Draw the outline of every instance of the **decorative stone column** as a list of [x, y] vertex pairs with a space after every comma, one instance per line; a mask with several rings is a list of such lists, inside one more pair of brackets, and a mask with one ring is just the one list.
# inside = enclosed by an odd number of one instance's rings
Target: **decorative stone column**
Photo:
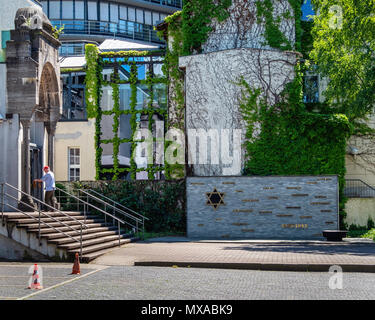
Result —
[[56, 128], [56, 122], [49, 122], [46, 124], [46, 128], [48, 135], [48, 166], [49, 166], [51, 171], [54, 171], [54, 140]]
[[21, 122], [23, 129], [22, 155], [24, 163], [22, 173], [22, 191], [27, 194], [21, 194], [21, 199], [18, 205], [18, 208], [23, 211], [35, 211], [31, 208], [37, 208], [30, 196], [31, 188], [31, 184], [30, 186], [31, 181], [30, 162], [30, 128], [31, 120], [21, 120]]

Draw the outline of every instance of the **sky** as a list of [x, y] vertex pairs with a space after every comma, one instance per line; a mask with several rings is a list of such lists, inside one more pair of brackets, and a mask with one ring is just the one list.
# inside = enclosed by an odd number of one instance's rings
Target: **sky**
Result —
[[307, 16], [312, 15], [314, 15], [314, 12], [311, 5], [311, 0], [305, 0], [302, 6], [302, 20], [306, 21], [309, 20]]

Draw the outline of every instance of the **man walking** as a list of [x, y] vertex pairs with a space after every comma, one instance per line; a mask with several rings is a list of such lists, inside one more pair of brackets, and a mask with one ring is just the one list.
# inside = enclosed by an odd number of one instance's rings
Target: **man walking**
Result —
[[51, 206], [46, 208], [46, 211], [54, 211], [55, 205], [54, 197], [55, 185], [55, 180], [53, 172], [52, 172], [48, 166], [44, 166], [43, 170], [46, 174], [40, 179], [35, 179], [34, 181], [42, 183], [43, 181], [45, 184], [45, 188], [46, 192], [45, 193], [45, 203]]

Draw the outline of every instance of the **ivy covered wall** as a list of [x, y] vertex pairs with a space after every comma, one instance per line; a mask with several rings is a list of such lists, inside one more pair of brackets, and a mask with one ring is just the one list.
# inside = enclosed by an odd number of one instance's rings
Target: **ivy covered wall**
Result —
[[[86, 49], [87, 72], [86, 77], [86, 101], [88, 118], [95, 118], [96, 122], [95, 142], [96, 154], [96, 179], [99, 180], [109, 176], [112, 180], [116, 180], [125, 173], [130, 173], [132, 180], [136, 178], [137, 172], [147, 172], [149, 179], [154, 179], [156, 173], [164, 171], [164, 166], [160, 165], [148, 164], [139, 168], [136, 161], [136, 150], [138, 145], [146, 140], [137, 136], [137, 131], [140, 127], [141, 117], [145, 115], [149, 130], [153, 132], [154, 114], [160, 116], [164, 122], [167, 118], [166, 104], [161, 100], [166, 99], [166, 77], [155, 72], [155, 66], [163, 64], [164, 51], [131, 51], [109, 52], [99, 52], [95, 45], [87, 44]], [[130, 160], [128, 166], [120, 163], [120, 149], [122, 144], [130, 144]], [[120, 134], [120, 120], [123, 115], [129, 116], [130, 136], [126, 138]], [[109, 144], [112, 148], [112, 165], [105, 167], [102, 162], [103, 156], [103, 147]], [[109, 117], [112, 121], [112, 132], [104, 137], [102, 127], [104, 117]], [[111, 94], [106, 105], [102, 102], [103, 88], [110, 89]], [[103, 69], [111, 69], [110, 78], [103, 79]], [[123, 89], [129, 93], [129, 99], [120, 98], [120, 92]], [[153, 141], [156, 142], [156, 137], [152, 137]], [[140, 89], [143, 93], [140, 99]]]
[[[338, 174], [340, 183], [340, 202], [341, 216], [345, 216], [344, 209], [345, 199], [343, 195], [345, 168], [345, 156], [346, 142], [352, 130], [345, 115], [337, 114], [328, 106], [312, 111], [311, 106], [303, 104], [303, 73], [308, 66], [302, 61], [295, 64], [295, 75], [288, 85], [284, 84], [271, 102], [268, 90], [247, 80], [245, 76], [238, 79], [237, 85], [242, 88], [243, 94], [240, 109], [246, 130], [244, 174], [253, 175]], [[298, 56], [307, 58], [311, 45], [311, 24], [301, 22], [301, 10], [302, 0], [287, 0], [283, 1], [263, 0], [246, 1], [240, 0], [225, 1], [199, 0], [190, 0], [181, 12], [167, 18], [165, 25], [159, 28], [159, 35], [169, 39], [167, 58], [167, 66], [170, 76], [169, 110], [171, 115], [175, 115], [174, 121], [182, 129], [186, 123], [185, 111], [189, 114], [184, 97], [183, 74], [178, 65], [179, 59], [184, 61], [184, 66], [189, 66], [186, 61], [195, 59], [184, 57], [192, 54], [203, 53], [200, 63], [206, 63], [208, 55], [219, 50], [228, 50], [242, 48], [249, 48], [279, 52], [282, 58], [282, 52], [299, 52]], [[259, 64], [264, 66], [263, 70], [267, 70], [267, 61], [258, 60]]]
[[[241, 84], [244, 89], [244, 97], [241, 109], [247, 124], [247, 140], [245, 144], [247, 161], [243, 172], [248, 175], [308, 175], [337, 174], [339, 178], [340, 216], [341, 228], [345, 228], [344, 218], [346, 214], [344, 210], [346, 200], [343, 194], [345, 183], [345, 158], [347, 141], [352, 129], [347, 117], [342, 114], [335, 114], [334, 110], [328, 106], [312, 109], [310, 105], [303, 104], [303, 73], [309, 68], [308, 61], [297, 63], [296, 68], [295, 79], [285, 87], [278, 102], [271, 106], [262, 96], [261, 92], [242, 80]], [[295, 1], [289, 1], [293, 9], [296, 20], [295, 31], [296, 38], [294, 48], [291, 48], [284, 38], [280, 36], [280, 31], [272, 19], [267, 17], [267, 11], [263, 11], [263, 15], [271, 26], [266, 31], [266, 38], [270, 46], [279, 50], [297, 50], [306, 58], [311, 48], [311, 23], [300, 22], [300, 11], [301, 1]], [[260, 8], [264, 10], [270, 2], [265, 0]], [[255, 134], [254, 127], [255, 123], [260, 124]]]

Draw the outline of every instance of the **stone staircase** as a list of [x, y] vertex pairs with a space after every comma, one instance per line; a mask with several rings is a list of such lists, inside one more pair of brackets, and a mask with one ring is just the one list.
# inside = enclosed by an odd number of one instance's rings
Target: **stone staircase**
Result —
[[[81, 225], [78, 221], [83, 222], [87, 228], [82, 230], [82, 251], [81, 262], [87, 263], [119, 246], [139, 239], [124, 231], [120, 231], [120, 238], [118, 227], [106, 222], [103, 218], [96, 215], [87, 214], [85, 218], [81, 212], [65, 212], [69, 217], [59, 212], [48, 212], [47, 214], [53, 218], [47, 217], [42, 214], [41, 221], [49, 224], [47, 225], [40, 223], [40, 243], [39, 240], [39, 223], [34, 219], [39, 217], [39, 212], [28, 212], [27, 215], [17, 212], [4, 212], [2, 229], [5, 229], [8, 237], [15, 240], [23, 245], [44, 255], [47, 259], [65, 261], [73, 261], [76, 252], [80, 253], [81, 244], [70, 237], [80, 240], [80, 233]], [[67, 226], [64, 225], [60, 222], [64, 222]], [[70, 217], [76, 220], [71, 220]]]
[[[53, 261], [72, 261], [76, 253], [80, 254], [81, 262], [89, 262], [103, 254], [117, 247], [133, 241], [138, 240], [134, 235], [144, 231], [146, 217], [103, 195], [93, 190], [87, 189], [81, 189], [73, 190], [71, 194], [64, 190], [55, 188], [59, 195], [59, 199], [63, 200], [63, 208], [57, 209], [7, 183], [0, 183], [0, 212], [1, 216], [0, 231], [0, 257], [20, 259], [24, 250], [24, 256], [38, 258], [42, 257]], [[54, 212], [43, 212], [42, 208], [54, 209]], [[73, 206], [78, 211], [68, 211]], [[23, 211], [19, 207], [25, 207], [27, 211]]]

